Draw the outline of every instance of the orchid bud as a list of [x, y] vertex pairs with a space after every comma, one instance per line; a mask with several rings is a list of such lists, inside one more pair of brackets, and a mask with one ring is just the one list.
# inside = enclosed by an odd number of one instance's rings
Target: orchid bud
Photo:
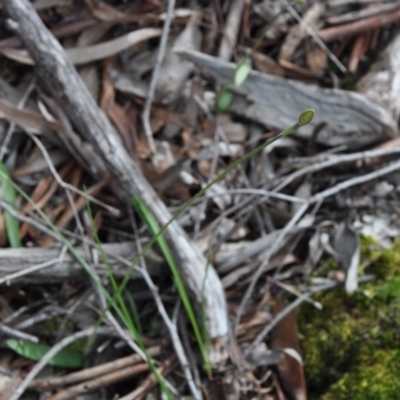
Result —
[[315, 110], [310, 108], [303, 111], [300, 115], [298, 120], [298, 124], [299, 126], [303, 126], [309, 124], [313, 119], [315, 115]]

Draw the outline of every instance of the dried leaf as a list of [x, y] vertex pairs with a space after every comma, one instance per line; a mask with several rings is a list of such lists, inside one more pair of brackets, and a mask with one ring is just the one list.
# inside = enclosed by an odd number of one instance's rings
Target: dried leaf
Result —
[[42, 133], [49, 130], [55, 130], [57, 131], [61, 129], [60, 123], [49, 121], [44, 118], [39, 114], [32, 111], [24, 110], [18, 108], [12, 104], [0, 98], [0, 117], [18, 125], [30, 132], [35, 133]]
[[238, 122], [233, 122], [232, 117], [228, 114], [221, 114], [217, 116], [217, 124], [218, 128], [222, 129], [230, 144], [231, 143], [244, 143], [248, 135], [248, 129], [246, 125], [242, 123]]
[[[154, 28], [145, 28], [128, 33], [128, 34], [112, 40], [91, 46], [83, 47], [79, 47], [68, 49], [64, 49], [70, 61], [75, 65], [80, 65], [104, 59], [115, 55], [135, 45], [152, 38], [160, 36], [162, 30]], [[6, 57], [23, 64], [34, 65], [34, 62], [26, 50], [18, 50], [6, 48], [0, 48], [0, 53]]]
[[193, 63], [189, 61], [184, 57], [175, 53], [175, 50], [199, 50], [202, 36], [198, 26], [198, 14], [191, 18], [186, 27], [176, 39], [171, 49], [165, 58], [162, 66], [160, 70], [157, 85], [157, 89], [163, 96], [163, 103], [167, 104], [175, 100], [180, 93], [189, 76], [192, 72], [194, 68]]
[[[308, 34], [304, 26], [299, 24], [292, 27], [286, 37], [284, 42], [281, 46], [278, 58], [279, 61], [284, 60], [290, 60], [291, 57], [304, 38], [306, 38]], [[317, 2], [307, 10], [304, 16], [304, 23], [313, 29], [319, 28], [318, 21], [323, 12], [325, 8], [321, 3]]]
[[347, 293], [352, 293], [358, 288], [358, 268], [360, 260], [360, 245], [359, 236], [352, 227], [350, 227], [348, 223], [341, 223], [339, 227], [336, 231], [333, 240], [332, 247], [335, 252], [334, 256], [336, 260], [346, 272], [345, 288]]
[[[278, 373], [282, 388], [290, 399], [299, 400], [307, 400], [305, 379], [303, 367], [301, 359], [301, 352], [298, 339], [297, 315], [296, 311], [292, 311], [278, 323], [271, 333], [271, 348], [274, 350], [280, 350], [284, 352], [284, 357], [282, 362], [278, 364]], [[274, 301], [273, 311], [275, 316], [285, 308], [284, 303], [278, 296]]]
[[314, 43], [309, 43], [306, 49], [306, 56], [307, 64], [311, 70], [317, 77], [321, 77], [325, 73], [328, 62], [328, 57], [326, 52]]
[[[30, 157], [20, 166], [14, 170], [13, 175], [19, 177], [30, 174], [48, 170], [49, 166], [40, 149], [36, 147], [31, 153]], [[65, 150], [57, 148], [53, 148], [47, 151], [52, 164], [57, 167], [64, 163], [69, 158], [69, 154]]]
[[254, 52], [252, 56], [253, 61], [255, 66], [258, 71], [268, 74], [277, 76], [284, 77], [285, 74], [283, 68], [274, 60], [270, 57], [262, 53], [258, 52]]

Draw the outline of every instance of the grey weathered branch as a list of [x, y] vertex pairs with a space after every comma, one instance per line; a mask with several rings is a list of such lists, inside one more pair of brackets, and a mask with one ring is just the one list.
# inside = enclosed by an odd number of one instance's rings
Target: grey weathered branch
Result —
[[[385, 75], [385, 89], [380, 91], [382, 95], [371, 95], [374, 90], [365, 90], [364, 94], [336, 89], [325, 89], [274, 76], [252, 71], [246, 81], [240, 86], [230, 86], [235, 95], [234, 100], [230, 108], [234, 113], [258, 122], [269, 128], [284, 129], [293, 124], [299, 114], [306, 108], [315, 108], [316, 116], [310, 124], [301, 128], [297, 134], [301, 137], [310, 138], [318, 125], [322, 123], [326, 124], [319, 132], [315, 139], [320, 143], [330, 146], [346, 145], [350, 148], [354, 149], [395, 136], [398, 130], [397, 126], [400, 92], [399, 82], [400, 66], [400, 58], [390, 46], [387, 51], [392, 55], [382, 57], [391, 62], [384, 65], [381, 63], [376, 74], [370, 77], [368, 81], [378, 83], [381, 76], [380, 71], [384, 68], [389, 69]], [[230, 82], [237, 66], [199, 52], [187, 50], [179, 52], [212, 75], [215, 80], [221, 84]], [[399, 48], [398, 43], [393, 49]]]
[[[71, 254], [67, 253], [63, 255], [60, 248], [8, 248], [0, 249], [0, 279], [4, 279], [8, 276], [16, 274], [22, 274], [16, 280], [20, 283], [36, 283], [40, 284], [47, 283], [59, 282], [67, 280], [72, 281], [82, 278], [85, 272], [80, 265]], [[115, 276], [119, 277], [123, 277], [126, 272], [127, 266], [137, 255], [136, 247], [134, 242], [104, 244], [102, 247], [107, 256], [108, 262]], [[92, 258], [99, 262], [93, 266], [100, 277], [107, 277], [107, 271], [98, 249], [92, 248], [90, 258], [88, 253], [82, 246], [75, 249], [79, 255], [89, 263], [92, 264]], [[149, 272], [152, 276], [159, 276], [167, 271], [162, 258], [150, 250], [145, 256], [146, 265]], [[32, 273], [24, 274], [24, 272], [32, 268], [44, 264], [48, 265]], [[141, 278], [141, 274], [135, 269], [132, 274], [132, 278]], [[127, 260], [127, 263], [120, 261]]]
[[[35, 62], [37, 74], [53, 96], [62, 106], [74, 127], [87, 142], [91, 144], [100, 156], [115, 179], [115, 193], [130, 206], [133, 194], [139, 196], [148, 206], [160, 225], [164, 225], [170, 220], [171, 216], [167, 209], [124, 148], [118, 136], [109, 121], [96, 104], [73, 66], [67, 58], [61, 45], [46, 28], [29, 1], [25, 0], [3, 0], [3, 6], [10, 18], [9, 25], [18, 35]], [[184, 281], [198, 305], [204, 304], [208, 333], [220, 351], [219, 355], [213, 353], [215, 357], [225, 357], [225, 343], [228, 331], [228, 321], [226, 309], [226, 302], [221, 282], [213, 266], [208, 266], [205, 258], [195, 247], [186, 234], [177, 223], [172, 223], [165, 232], [165, 236], [172, 250]]]

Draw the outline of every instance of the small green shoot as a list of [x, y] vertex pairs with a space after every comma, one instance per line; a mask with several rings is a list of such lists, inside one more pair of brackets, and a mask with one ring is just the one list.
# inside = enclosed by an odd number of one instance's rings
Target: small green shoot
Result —
[[[51, 348], [50, 346], [30, 342], [21, 340], [9, 339], [5, 341], [8, 347], [20, 355], [31, 360], [36, 361], [40, 361], [43, 357]], [[67, 348], [59, 351], [54, 357], [49, 360], [48, 364], [59, 367], [68, 368], [81, 368], [84, 362], [84, 358], [81, 352], [75, 351]]]
[[129, 291], [125, 291], [125, 295], [127, 298], [133, 318], [135, 325], [140, 336], [143, 334], [139, 313], [134, 299]]
[[[15, 189], [11, 181], [10, 173], [4, 163], [0, 162], [0, 197], [5, 201], [11, 205], [16, 210], [16, 194]], [[6, 229], [10, 247], [15, 248], [21, 247], [21, 241], [19, 235], [19, 224], [17, 220], [7, 212], [4, 212]]]

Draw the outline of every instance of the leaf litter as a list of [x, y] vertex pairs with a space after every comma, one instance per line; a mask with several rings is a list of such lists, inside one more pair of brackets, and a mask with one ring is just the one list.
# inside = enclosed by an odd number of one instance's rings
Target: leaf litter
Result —
[[[228, 347], [230, 356], [215, 366], [211, 376], [205, 373], [194, 337], [161, 254], [155, 247], [145, 254], [144, 263], [132, 273], [123, 295], [141, 330], [142, 341], [150, 351], [176, 395], [194, 398], [265, 399], [306, 399], [308, 382], [304, 373], [297, 307], [303, 302], [324, 306], [310, 298], [311, 294], [342, 287], [357, 296], [366, 281], [374, 279], [362, 262], [362, 235], [374, 237], [378, 246], [390, 247], [398, 234], [398, 140], [399, 95], [397, 50], [400, 40], [395, 28], [400, 19], [395, 2], [364, 4], [334, 1], [298, 4], [266, 0], [254, 2], [183, 2], [172, 12], [164, 56], [160, 65], [149, 117], [154, 150], [147, 137], [141, 119], [159, 49], [163, 25], [168, 18], [167, 2], [34, 2], [40, 17], [59, 40], [94, 99], [118, 132], [120, 142], [172, 213], [238, 158], [298, 119], [299, 109], [316, 108], [316, 124], [276, 143], [229, 174], [177, 219], [192, 241], [216, 269], [224, 289], [232, 334]], [[13, 182], [24, 190], [71, 242], [110, 290], [108, 267], [120, 281], [131, 262], [149, 240], [149, 235], [119, 196], [105, 163], [68, 115], [63, 97], [57, 98], [35, 76], [34, 61], [11, 29], [1, 30], [0, 132], [1, 158]], [[77, 332], [104, 323], [102, 297], [65, 247], [45, 231], [48, 224], [24, 197], [10, 198], [1, 194], [0, 224], [1, 335], [19, 348], [20, 358], [2, 346], [0, 356], [8, 387], [15, 387], [41, 357], [28, 355], [34, 347], [22, 338], [37, 337], [46, 350]], [[160, 395], [147, 363], [128, 368], [119, 362], [133, 353], [127, 342], [111, 331], [76, 342], [74, 351], [85, 359], [84, 366], [71, 374], [61, 371], [62, 386], [51, 377], [59, 371], [48, 365], [40, 379], [33, 377], [27, 387], [33, 394], [65, 398], [94, 391], [95, 396], [141, 398]], [[176, 331], [189, 364], [176, 364], [169, 334]], [[104, 260], [94, 240], [88, 206], [108, 261]], [[100, 382], [90, 371], [95, 364], [108, 367]], [[8, 220], [19, 221], [19, 236], [11, 240]], [[159, 298], [144, 279], [143, 267], [159, 292]], [[173, 316], [171, 327], [161, 317], [163, 308]], [[57, 307], [63, 312], [45, 313], [48, 306]], [[328, 271], [322, 266], [333, 263]]]

